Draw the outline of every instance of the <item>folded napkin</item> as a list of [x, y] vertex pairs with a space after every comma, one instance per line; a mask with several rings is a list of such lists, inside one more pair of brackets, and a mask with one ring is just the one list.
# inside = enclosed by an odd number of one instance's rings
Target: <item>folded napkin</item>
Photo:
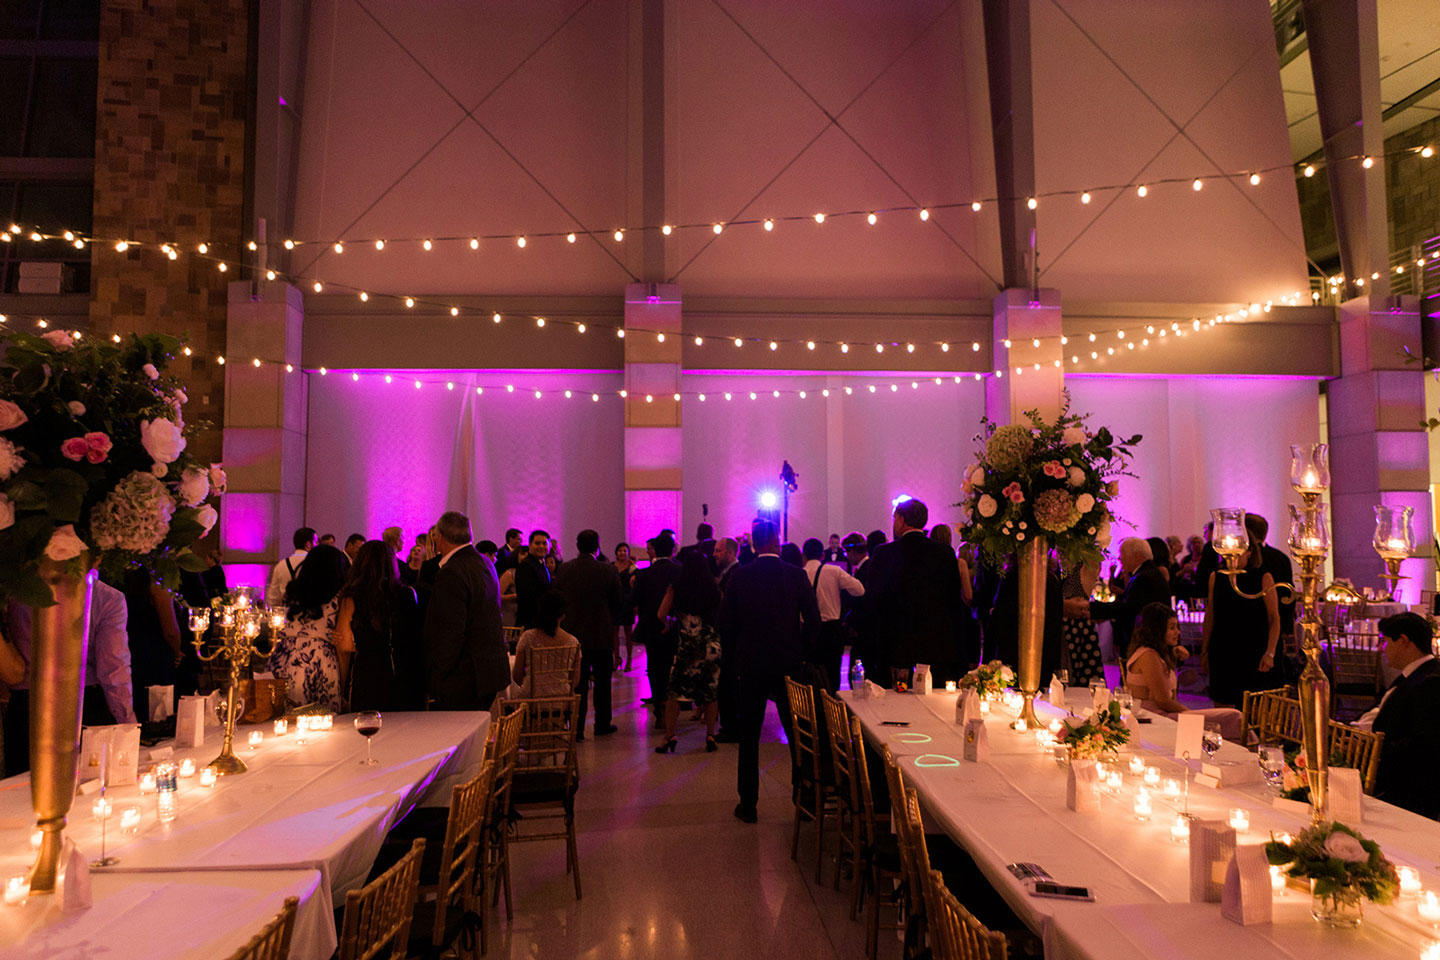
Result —
[[1331, 819], [1351, 824], [1363, 821], [1361, 777], [1357, 769], [1330, 766], [1328, 770], [1328, 812]]
[[1057, 677], [1052, 679], [1049, 689], [1049, 702], [1054, 706], [1061, 709], [1066, 709], [1066, 688]]
[[73, 913], [88, 910], [93, 904], [89, 863], [87, 859], [75, 845], [73, 841], [67, 838], [63, 843], [61, 855], [61, 867], [58, 890], [58, 899], [63, 913]]
[[1081, 813], [1090, 813], [1097, 812], [1100, 806], [1099, 787], [1099, 774], [1096, 762], [1091, 759], [1073, 760], [1069, 765], [1069, 772], [1067, 786], [1067, 809]]
[[209, 710], [208, 698], [199, 696], [182, 696], [179, 701], [176, 719], [176, 744], [181, 747], [203, 747], [205, 738], [206, 715]]
[[1221, 903], [1222, 917], [1244, 926], [1271, 923], [1273, 913], [1273, 894], [1268, 862], [1263, 844], [1238, 845], [1227, 867]]

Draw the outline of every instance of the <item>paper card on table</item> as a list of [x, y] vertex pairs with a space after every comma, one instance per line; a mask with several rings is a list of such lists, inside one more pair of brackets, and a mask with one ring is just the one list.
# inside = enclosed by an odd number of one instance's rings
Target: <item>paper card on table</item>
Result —
[[170, 759], [173, 755], [174, 749], [171, 745], [151, 747], [147, 755], [147, 759], [152, 762], [158, 762]]
[[1225, 822], [1217, 820], [1197, 820], [1192, 822], [1189, 839], [1190, 881], [1190, 898], [1192, 902], [1219, 902], [1222, 898], [1226, 870], [1235, 850], [1236, 831]]
[[1092, 689], [1092, 706], [1097, 711], [1108, 709], [1111, 699], [1111, 691], [1106, 687], [1101, 686]]
[[1177, 715], [1177, 729], [1174, 754], [1178, 759], [1188, 753], [1192, 757], [1202, 756], [1202, 745], [1205, 717], [1200, 712], [1188, 711]]
[[881, 687], [870, 680], [865, 680], [866, 697], [877, 699], [881, 699], [885, 696], [886, 692], [885, 688]]
[[967, 688], [957, 699], [956, 723], [963, 726], [972, 720], [982, 719], [980, 700], [978, 695], [974, 688]]
[[983, 719], [973, 719], [966, 722], [964, 730], [963, 756], [966, 761], [985, 762], [989, 759], [989, 744], [987, 728]]
[[63, 913], [72, 913], [87, 910], [92, 906], [92, 895], [88, 860], [75, 845], [72, 840], [66, 839], [62, 847], [58, 888], [58, 899]]
[[147, 687], [149, 721], [162, 721], [167, 719], [172, 715], [174, 699], [174, 685], [157, 685]]
[[79, 773], [82, 780], [93, 778], [107, 786], [125, 786], [134, 784], [138, 768], [140, 727], [134, 723], [104, 726], [86, 727], [82, 732]]
[[1211, 789], [1217, 789], [1221, 786], [1219, 778], [1203, 773], [1197, 773], [1194, 778], [1194, 782], [1198, 785]]
[[1347, 823], [1357, 823], [1363, 820], [1361, 779], [1359, 771], [1351, 768], [1330, 767], [1328, 771], [1328, 811], [1331, 819]]
[[919, 694], [928, 694], [932, 692], [933, 683], [930, 665], [917, 663], [914, 668], [912, 682], [912, 692]]
[[103, 785], [101, 780], [97, 777], [91, 777], [93, 778], [80, 780], [77, 787], [77, 791], [80, 796], [86, 796], [98, 793]]
[[1067, 789], [1067, 809], [1082, 813], [1091, 813], [1099, 810], [1099, 774], [1096, 762], [1090, 759], [1083, 759], [1070, 762]]
[[1221, 903], [1222, 917], [1244, 926], [1270, 923], [1273, 915], [1273, 893], [1268, 861], [1262, 844], [1248, 844], [1237, 847], [1227, 867]]
[[181, 696], [176, 717], [176, 743], [181, 747], [203, 747], [205, 738], [205, 714], [208, 708], [207, 698], [198, 696]]
[[1056, 707], [1062, 709], [1066, 709], [1066, 690], [1065, 685], [1061, 683], [1057, 676], [1052, 678], [1049, 690], [1049, 702]]
[[1221, 787], [1228, 788], [1260, 781], [1262, 774], [1255, 762], [1228, 761], [1224, 762], [1206, 762], [1201, 764], [1201, 774], [1213, 778]]

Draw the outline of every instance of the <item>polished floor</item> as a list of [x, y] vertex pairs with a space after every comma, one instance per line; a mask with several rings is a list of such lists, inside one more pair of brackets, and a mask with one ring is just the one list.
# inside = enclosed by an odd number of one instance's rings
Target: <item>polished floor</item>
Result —
[[[581, 785], [577, 799], [583, 899], [577, 901], [565, 872], [563, 843], [516, 847], [513, 871], [514, 919], [507, 924], [498, 910], [488, 957], [519, 958], [754, 960], [858, 960], [865, 956], [863, 923], [849, 920], [849, 887], [834, 892], [834, 834], [828, 838], [824, 884], [815, 884], [814, 826], [802, 825], [799, 863], [789, 859], [791, 822], [788, 749], [772, 707], [761, 743], [760, 823], [747, 826], [734, 818], [737, 747], [721, 743], [718, 753], [704, 753], [704, 728], [682, 713], [677, 753], [657, 756], [652, 749], [660, 740], [640, 699], [647, 694], [642, 647], [636, 647], [633, 670], [614, 675], [615, 734], [598, 740], [590, 736], [579, 747]], [[899, 957], [899, 943], [882, 931], [880, 958]]]

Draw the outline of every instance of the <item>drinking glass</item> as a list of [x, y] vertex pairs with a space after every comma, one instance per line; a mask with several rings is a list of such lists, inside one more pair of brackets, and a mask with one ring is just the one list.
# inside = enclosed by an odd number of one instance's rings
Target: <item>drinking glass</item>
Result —
[[361, 761], [361, 765], [378, 765], [379, 761], [372, 758], [370, 744], [372, 737], [378, 733], [382, 725], [382, 714], [377, 711], [365, 711], [358, 714], [353, 721], [356, 731], [365, 738], [366, 746], [366, 758]]
[[1279, 745], [1265, 744], [1260, 746], [1258, 753], [1258, 759], [1265, 782], [1272, 791], [1278, 794], [1282, 788], [1285, 764], [1283, 748]]
[[1118, 687], [1114, 692], [1114, 698], [1124, 712], [1133, 713], [1134, 709], [1134, 698], [1132, 693], [1125, 687]]
[[1223, 738], [1218, 724], [1211, 723], [1205, 726], [1202, 737], [1202, 750], [1207, 760], [1212, 761], [1223, 743]]

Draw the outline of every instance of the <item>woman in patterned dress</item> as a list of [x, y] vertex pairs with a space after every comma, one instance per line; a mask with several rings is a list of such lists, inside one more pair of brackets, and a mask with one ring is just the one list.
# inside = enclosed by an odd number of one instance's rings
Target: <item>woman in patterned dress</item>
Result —
[[675, 733], [680, 700], [690, 700], [701, 713], [707, 728], [705, 751], [716, 751], [715, 727], [718, 716], [718, 688], [720, 665], [720, 639], [715, 626], [721, 599], [720, 591], [711, 573], [707, 559], [696, 550], [685, 555], [679, 580], [668, 588], [657, 612], [660, 618], [673, 617], [678, 629], [678, 644], [671, 675], [664, 716], [665, 740], [656, 749], [657, 753], [674, 752], [676, 741]]
[[1089, 614], [1089, 597], [1099, 579], [1099, 565], [1087, 564], [1073, 567], [1065, 577], [1062, 584], [1062, 596], [1065, 602], [1065, 615], [1063, 621], [1063, 634], [1069, 667], [1069, 685], [1087, 687], [1092, 679], [1106, 680], [1097, 630]]
[[270, 668], [286, 685], [287, 698], [292, 705], [320, 704], [333, 713], [343, 712], [338, 658], [333, 638], [338, 607], [337, 596], [347, 577], [350, 564], [344, 552], [334, 546], [320, 545], [310, 551], [286, 589], [287, 622], [280, 632], [269, 660]]

